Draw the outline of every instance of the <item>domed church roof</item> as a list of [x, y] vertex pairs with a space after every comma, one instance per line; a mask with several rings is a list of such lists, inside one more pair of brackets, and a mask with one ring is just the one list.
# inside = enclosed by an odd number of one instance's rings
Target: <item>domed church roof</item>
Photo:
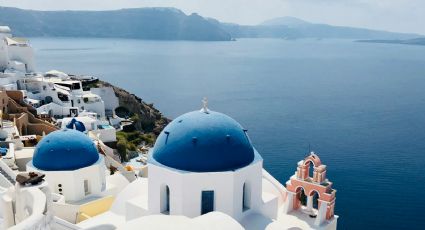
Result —
[[82, 123], [84, 122], [78, 121], [74, 118], [72, 118], [72, 119], [66, 126], [66, 128], [70, 129], [74, 129], [79, 131], [81, 132], [85, 132], [86, 130], [86, 128], [84, 124]]
[[81, 132], [70, 129], [63, 129], [65, 130], [54, 131], [46, 136], [37, 144], [32, 161], [33, 165], [38, 169], [46, 171], [68, 171], [75, 170], [93, 165], [99, 158], [99, 154], [94, 144], [90, 138]]
[[153, 150], [152, 157], [160, 164], [173, 168], [186, 171], [199, 172], [212, 172], [233, 170], [247, 166], [254, 160], [254, 151], [246, 132], [238, 122], [226, 115], [204, 109], [200, 111], [189, 112], [175, 119], [168, 125], [165, 128], [159, 136], [156, 142]]
[[8, 132], [6, 131], [2, 128], [0, 128], [0, 140], [3, 141], [7, 139], [8, 137]]

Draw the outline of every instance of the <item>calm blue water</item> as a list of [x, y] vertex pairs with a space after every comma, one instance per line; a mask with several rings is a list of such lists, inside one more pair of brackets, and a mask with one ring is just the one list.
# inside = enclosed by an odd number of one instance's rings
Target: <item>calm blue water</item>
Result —
[[336, 40], [310, 41], [293, 41], [250, 39], [233, 42], [165, 42], [113, 39], [62, 39], [36, 38], [31, 40], [36, 50], [38, 68], [43, 71], [57, 69], [72, 73], [91, 74], [124, 88], [153, 103], [166, 115], [172, 118], [188, 111], [200, 109], [202, 97], [208, 96], [210, 109], [223, 112], [233, 117], [249, 130], [251, 138], [265, 160], [265, 168], [283, 183], [295, 172], [297, 162], [304, 157], [310, 144], [328, 166], [328, 175], [337, 190], [336, 213], [340, 215], [339, 229], [425, 229], [421, 211], [425, 206], [425, 94], [425, 47], [415, 46], [358, 43]]

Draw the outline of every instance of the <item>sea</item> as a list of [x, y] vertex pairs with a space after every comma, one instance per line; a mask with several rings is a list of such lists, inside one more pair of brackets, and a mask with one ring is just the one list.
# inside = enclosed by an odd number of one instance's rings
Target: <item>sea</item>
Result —
[[152, 103], [167, 117], [174, 118], [181, 114], [202, 108], [202, 98], [207, 97], [209, 109], [227, 114], [237, 120], [247, 129], [253, 143], [264, 159], [264, 167], [283, 184], [294, 174], [298, 162], [304, 158], [310, 150], [316, 152], [328, 169], [328, 177], [336, 191], [336, 214], [340, 216], [338, 220], [338, 229], [425, 229], [425, 223], [421, 213], [425, 207], [425, 46], [366, 43], [361, 43], [350, 40], [325, 40], [241, 39], [230, 42], [158, 41], [123, 39], [72, 38], [31, 38], [32, 45], [35, 49], [36, 63], [38, 71], [58, 70], [74, 74], [92, 75], [121, 87], [137, 95], [147, 102]]

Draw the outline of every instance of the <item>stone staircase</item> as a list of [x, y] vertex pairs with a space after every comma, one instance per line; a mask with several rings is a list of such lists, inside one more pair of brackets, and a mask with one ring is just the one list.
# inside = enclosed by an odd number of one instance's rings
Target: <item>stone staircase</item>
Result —
[[0, 168], [0, 174], [4, 177], [13, 185], [17, 182], [7, 174], [4, 170]]

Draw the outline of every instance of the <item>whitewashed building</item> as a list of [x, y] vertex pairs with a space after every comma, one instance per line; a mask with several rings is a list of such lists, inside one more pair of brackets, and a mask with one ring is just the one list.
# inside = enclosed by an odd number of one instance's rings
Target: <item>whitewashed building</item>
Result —
[[9, 27], [5, 26], [0, 26], [0, 89], [12, 90], [16, 90], [17, 88], [16, 82], [27, 74], [35, 71], [34, 54], [33, 50], [29, 43], [28, 39], [12, 37], [11, 31]]
[[80, 81], [70, 80], [69, 78], [63, 79], [57, 76], [58, 75], [52, 76], [50, 73], [50, 77], [46, 77], [42, 75], [30, 77], [19, 80], [18, 85], [20, 90], [24, 90], [26, 93], [26, 97], [30, 99], [37, 100], [37, 104], [40, 104], [36, 108], [38, 114], [47, 114], [54, 117], [70, 117], [77, 116], [83, 111], [96, 113], [98, 119], [105, 118], [105, 103], [99, 95], [94, 94], [90, 91], [83, 91], [83, 89]]

